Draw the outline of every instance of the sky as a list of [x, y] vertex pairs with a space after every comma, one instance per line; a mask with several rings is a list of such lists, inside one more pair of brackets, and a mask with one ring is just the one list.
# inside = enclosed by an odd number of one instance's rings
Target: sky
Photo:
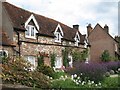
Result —
[[22, 8], [33, 12], [53, 19], [59, 21], [64, 24], [71, 27], [74, 25], [78, 24], [79, 25], [79, 29], [82, 34], [86, 34], [87, 31], [86, 26], [90, 23], [92, 25], [93, 29], [98, 22], [103, 28], [106, 23], [109, 27], [109, 32], [113, 37], [118, 35], [118, 2], [119, 0], [85, 0], [5, 0], [8, 2]]

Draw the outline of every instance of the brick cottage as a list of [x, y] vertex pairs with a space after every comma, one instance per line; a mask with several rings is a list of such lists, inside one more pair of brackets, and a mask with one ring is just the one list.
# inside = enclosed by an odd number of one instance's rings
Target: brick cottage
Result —
[[91, 46], [90, 49], [90, 60], [93, 61], [101, 61], [101, 58], [100, 57], [105, 50], [109, 50], [107, 51], [109, 52], [111, 57], [113, 58], [117, 57], [115, 58], [120, 58], [120, 54], [118, 46], [119, 46], [118, 43], [118, 41], [109, 34], [109, 28], [106, 24], [103, 29], [103, 27], [101, 27], [98, 23], [93, 29], [90, 23], [87, 27], [88, 41], [89, 42]]
[[[10, 4], [6, 2], [1, 2], [0, 5], [0, 22], [0, 30], [1, 30], [0, 34], [2, 38], [2, 42], [0, 48], [1, 51], [0, 54], [3, 55], [3, 53], [13, 58], [14, 60], [14, 57], [19, 56], [24, 58], [31, 62], [36, 68], [38, 61], [37, 62], [37, 57], [42, 54], [43, 54], [47, 57], [44, 58], [44, 62], [45, 64], [50, 66], [50, 55], [51, 53], [55, 53], [56, 55], [55, 67], [57, 68], [61, 68], [63, 66], [62, 51], [63, 50], [67, 47], [71, 47], [73, 51], [74, 50], [82, 51], [85, 49], [86, 45], [85, 43], [86, 39], [86, 35], [82, 35], [78, 29], [79, 27], [79, 25], [73, 25], [73, 28], [69, 27], [66, 25], [62, 24], [62, 23], [52, 19], [39, 15], [34, 13], [15, 6]], [[71, 62], [72, 64], [72, 57], [69, 51], [70, 63]]]

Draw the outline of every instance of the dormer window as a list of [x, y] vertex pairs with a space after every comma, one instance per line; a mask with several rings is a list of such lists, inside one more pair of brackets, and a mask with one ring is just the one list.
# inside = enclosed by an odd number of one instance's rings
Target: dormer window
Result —
[[74, 39], [75, 41], [75, 46], [79, 46], [80, 38], [79, 33], [77, 32]]
[[63, 38], [63, 32], [61, 27], [59, 23], [54, 33], [55, 37], [55, 42], [60, 43], [61, 43], [61, 39]]
[[36, 35], [37, 31], [35, 27], [31, 25], [27, 25], [26, 28], [27, 31], [25, 33], [25, 37], [28, 38], [36, 39]]
[[[39, 30], [39, 26], [33, 14], [32, 14], [25, 23], [25, 27], [26, 31], [25, 33], [25, 37], [28, 38], [36, 39], [36, 34], [38, 31]], [[31, 21], [33, 24], [34, 25], [29, 24]]]

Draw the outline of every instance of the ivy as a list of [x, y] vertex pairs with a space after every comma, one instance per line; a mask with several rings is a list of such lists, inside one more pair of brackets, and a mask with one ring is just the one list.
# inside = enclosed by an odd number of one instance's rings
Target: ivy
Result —
[[70, 51], [70, 48], [64, 48], [66, 49], [62, 50], [63, 62], [63, 64], [65, 67], [69, 66], [68, 55]]
[[82, 51], [76, 51], [72, 52], [73, 60], [76, 61], [85, 61], [88, 56], [88, 49], [86, 49]]
[[51, 55], [50, 53], [51, 62], [51, 66], [54, 67], [55, 67], [55, 61], [56, 55], [57, 54], [53, 53]]
[[39, 56], [38, 59], [38, 66], [42, 65], [43, 63], [44, 65], [44, 56]]

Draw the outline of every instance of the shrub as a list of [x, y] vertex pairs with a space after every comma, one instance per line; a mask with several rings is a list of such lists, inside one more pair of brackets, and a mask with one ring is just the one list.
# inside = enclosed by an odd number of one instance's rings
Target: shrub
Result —
[[52, 77], [54, 73], [54, 70], [50, 67], [45, 65], [41, 65], [37, 67], [37, 71], [42, 73], [48, 76]]
[[107, 77], [111, 76], [110, 75], [110, 72], [106, 72], [105, 75]]
[[115, 73], [114, 70], [110, 70], [110, 74], [114, 75], [113, 74]]
[[27, 86], [32, 87], [47, 88], [50, 86], [49, 81], [45, 75], [41, 73], [36, 71], [32, 71], [30, 70], [31, 66], [30, 63], [25, 60], [21, 58], [20, 59], [18, 58], [16, 59], [14, 60], [16, 61], [9, 62], [12, 60], [8, 60], [8, 63], [2, 65], [2, 79], [3, 83], [18, 84], [26, 85]]
[[110, 61], [110, 55], [108, 50], [106, 50], [102, 53], [101, 58], [101, 60], [105, 62]]
[[76, 61], [85, 61], [88, 56], [88, 49], [81, 51], [76, 51], [72, 52], [73, 60]]
[[120, 68], [120, 61], [109, 61], [111, 62], [102, 63], [107, 67], [107, 71], [114, 70], [115, 72], [119, 69], [117, 68]]
[[[82, 78], [82, 80], [89, 80], [87, 79], [92, 80], [96, 82], [102, 81], [101, 80], [105, 77], [103, 76], [107, 70], [107, 68], [102, 64], [96, 63], [94, 62], [84, 63], [77, 62], [75, 63], [74, 64], [75, 69], [72, 71], [72, 75], [73, 73], [76, 74]], [[82, 76], [81, 74], [82, 72]]]
[[55, 72], [52, 77], [55, 79], [59, 79], [61, 76], [65, 76], [67, 74], [65, 72], [61, 71], [57, 72]]

